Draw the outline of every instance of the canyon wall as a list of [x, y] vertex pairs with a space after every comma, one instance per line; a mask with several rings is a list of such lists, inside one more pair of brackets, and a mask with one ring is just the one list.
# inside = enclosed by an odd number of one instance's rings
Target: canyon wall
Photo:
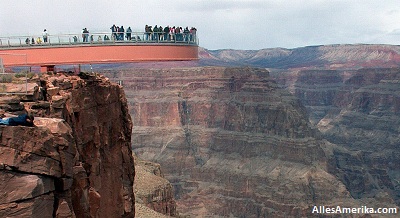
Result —
[[[133, 69], [105, 74], [106, 76], [122, 82], [130, 105], [130, 111], [133, 122], [132, 143], [133, 149], [140, 158], [160, 163], [164, 169], [165, 176], [174, 186], [178, 214], [199, 217], [216, 216], [229, 217], [310, 217], [312, 205], [353, 206], [366, 204], [361, 199], [353, 197], [347, 189], [344, 181], [339, 179], [332, 158], [337, 150], [335, 144], [323, 140], [318, 130], [314, 129], [308, 119], [307, 110], [296, 97], [273, 81], [266, 70], [254, 68], [205, 67], [205, 68], [158, 69]], [[370, 205], [377, 206], [383, 204], [374, 198], [369, 198]]]
[[135, 212], [133, 191], [134, 169], [132, 154], [130, 145], [132, 124], [126, 99], [122, 88], [115, 84], [110, 83], [106, 78], [95, 75], [85, 74], [79, 76], [67, 76], [63, 74], [46, 75], [41, 78], [43, 86], [47, 88], [47, 101], [36, 101], [38, 91], [28, 99], [19, 98], [7, 99], [1, 102], [5, 108], [13, 108], [9, 105], [20, 105], [24, 108], [31, 109], [32, 113], [36, 115], [35, 123], [37, 127], [22, 127], [0, 126], [1, 136], [0, 152], [1, 156], [0, 175], [2, 183], [2, 194], [0, 198], [0, 217], [134, 217]]
[[398, 207], [400, 203], [400, 182], [399, 160], [400, 110], [400, 68], [367, 68], [356, 70], [289, 70], [285, 72], [277, 72], [273, 74], [274, 78], [287, 88], [302, 101], [310, 115], [310, 120], [316, 124], [321, 133], [321, 136], [337, 146], [333, 151], [333, 155], [329, 159], [331, 167], [329, 171], [341, 180], [354, 198], [361, 199], [375, 198], [385, 202], [395, 203]]

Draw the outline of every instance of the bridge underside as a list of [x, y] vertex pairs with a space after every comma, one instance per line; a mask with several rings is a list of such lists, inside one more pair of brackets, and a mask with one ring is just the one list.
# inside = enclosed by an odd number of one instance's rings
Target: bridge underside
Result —
[[140, 45], [132, 43], [132, 44], [125, 43], [123, 44], [101, 45], [58, 46], [60, 47], [50, 46], [41, 46], [17, 48], [0, 49], [0, 56], [3, 60], [3, 64], [7, 67], [18, 66], [42, 66], [42, 71], [51, 70], [57, 65], [82, 64], [115, 63], [153, 61], [179, 61], [198, 60], [198, 46], [194, 45], [170, 44], [158, 45], [144, 44]]

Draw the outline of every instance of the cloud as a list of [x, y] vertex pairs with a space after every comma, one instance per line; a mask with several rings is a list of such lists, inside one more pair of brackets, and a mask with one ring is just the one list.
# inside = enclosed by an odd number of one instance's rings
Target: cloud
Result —
[[118, 3], [112, 3], [108, 0], [56, 0], [52, 1], [44, 0], [26, 1], [2, 0], [0, 11], [0, 27], [2, 35], [19, 35], [40, 34], [44, 27], [51, 33], [66, 33], [79, 32], [84, 26], [93, 31], [109, 31], [111, 24], [131, 26], [134, 31], [143, 31], [144, 24], [156, 25], [195, 26], [198, 30], [201, 46], [211, 49], [231, 48], [236, 49], [258, 49], [272, 47], [284, 47], [288, 48], [320, 44], [357, 43], [384, 43], [399, 44], [400, 39], [393, 36], [393, 31], [400, 28], [400, 5], [397, 0], [386, 0], [382, 1], [370, 0], [226, 0], [171, 0], [167, 1], [159, 0], [147, 0], [143, 2], [128, 0], [118, 0]]
[[184, 4], [180, 5], [180, 10], [187, 11], [209, 12], [229, 10], [253, 10], [264, 9], [269, 5], [270, 5], [268, 1], [256, 0], [196, 0], [198, 1], [193, 1], [188, 4]]

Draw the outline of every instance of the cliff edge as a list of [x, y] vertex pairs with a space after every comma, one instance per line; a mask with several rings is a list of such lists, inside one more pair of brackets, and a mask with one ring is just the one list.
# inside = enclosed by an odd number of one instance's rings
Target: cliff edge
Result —
[[[134, 164], [130, 147], [132, 124], [125, 95], [121, 87], [110, 82], [106, 78], [95, 75], [85, 74], [70, 76], [62, 74], [42, 76], [40, 84], [47, 90], [47, 95], [39, 96], [32, 92], [25, 96], [17, 97], [7, 97], [1, 101], [3, 109], [9, 112], [14, 112], [24, 108], [29, 109], [36, 115], [35, 123], [36, 127], [6, 126], [0, 126], [0, 179], [2, 183], [0, 199], [0, 217], [134, 217], [135, 210], [134, 205], [133, 185], [134, 179]], [[48, 101], [35, 101], [46, 97]]]

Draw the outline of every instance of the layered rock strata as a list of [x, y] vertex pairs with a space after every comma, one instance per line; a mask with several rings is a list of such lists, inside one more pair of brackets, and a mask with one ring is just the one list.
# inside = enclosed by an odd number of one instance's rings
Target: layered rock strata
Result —
[[1, 126], [1, 167], [2, 195], [0, 199], [0, 217], [134, 217], [134, 199], [133, 190], [134, 168], [132, 154], [130, 146], [132, 124], [123, 90], [117, 85], [110, 83], [106, 78], [88, 74], [77, 76], [67, 76], [62, 74], [41, 77], [42, 83], [47, 90], [47, 101], [22, 102], [25, 108], [30, 108], [35, 115], [48, 118], [35, 118], [36, 127], [17, 127]]
[[[138, 159], [134, 154], [135, 160], [135, 179], [134, 186], [135, 198], [136, 204], [141, 205], [141, 208], [145, 207], [149, 208], [158, 213], [170, 216], [176, 216], [176, 203], [174, 197], [173, 187], [169, 181], [165, 179], [162, 173], [160, 164], [155, 163]], [[145, 217], [147, 214], [149, 218], [155, 216], [142, 212], [138, 211], [135, 215]]]
[[[164, 166], [165, 176], [174, 186], [179, 214], [201, 217], [223, 216], [246, 217], [312, 217], [310, 208], [314, 205], [358, 205], [363, 202], [354, 199], [340, 180], [328, 171], [331, 166], [328, 160], [335, 146], [319, 138], [319, 133], [312, 128], [308, 120], [306, 110], [296, 98], [273, 81], [266, 70], [250, 68], [225, 68], [212, 67], [204, 68], [130, 70], [107, 74], [111, 78], [122, 82], [129, 102], [134, 125], [132, 141], [133, 149], [140, 158], [157, 162]], [[377, 201], [370, 199], [376, 205]]]
[[400, 70], [396, 68], [376, 68], [372, 69], [346, 70], [313, 70], [289, 71], [283, 74], [279, 73], [273, 74], [276, 78], [297, 96], [307, 108], [311, 119], [318, 127], [324, 138], [337, 145], [329, 161], [331, 166], [330, 171], [342, 180], [353, 197], [357, 199], [377, 198], [384, 202], [395, 202], [399, 207], [400, 203], [399, 150], [398, 152], [400, 129], [398, 129], [400, 117]]

